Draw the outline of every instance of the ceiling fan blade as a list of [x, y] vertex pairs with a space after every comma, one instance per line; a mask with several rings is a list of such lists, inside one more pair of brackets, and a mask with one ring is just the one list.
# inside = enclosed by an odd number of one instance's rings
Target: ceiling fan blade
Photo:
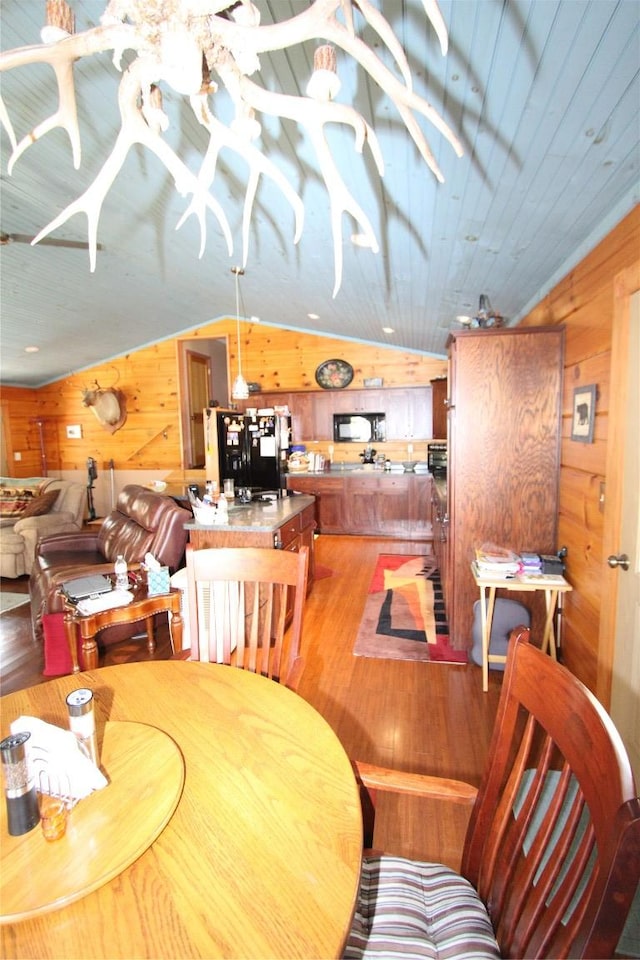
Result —
[[[34, 246], [49, 246], [86, 250], [90, 249], [87, 241], [79, 241], [51, 238], [53, 237], [46, 237], [41, 240]], [[31, 244], [35, 236], [16, 233], [0, 233], [0, 245], [5, 245], [13, 243]], [[104, 249], [103, 245], [99, 243], [95, 247], [99, 251]]]

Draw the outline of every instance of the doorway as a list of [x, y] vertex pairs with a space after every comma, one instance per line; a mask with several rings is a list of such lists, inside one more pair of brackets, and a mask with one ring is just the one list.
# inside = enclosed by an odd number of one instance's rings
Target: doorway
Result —
[[616, 385], [609, 398], [609, 439], [603, 560], [606, 602], [603, 606], [600, 631], [601, 664], [597, 694], [610, 713], [625, 743], [636, 776], [640, 776], [640, 493], [638, 480], [640, 436], [640, 395], [637, 372], [640, 361], [640, 262], [616, 276], [612, 346], [611, 383]]
[[208, 405], [211, 389], [211, 374], [209, 358], [205, 355], [187, 349], [186, 354], [188, 393], [190, 461], [188, 466], [192, 469], [200, 469], [204, 467], [205, 461], [205, 451], [203, 421], [203, 409]]
[[640, 291], [635, 291], [630, 300], [628, 340], [627, 411], [625, 430], [621, 525], [618, 552], [627, 557], [628, 568], [616, 570], [619, 574], [616, 619], [616, 631], [612, 678], [611, 715], [626, 745], [636, 777], [640, 780], [640, 510], [639, 502], [640, 452], [640, 386], [637, 375], [640, 364]]
[[205, 450], [203, 416], [202, 412], [212, 401], [223, 407], [228, 406], [229, 384], [228, 386], [227, 337], [220, 338], [184, 340], [179, 342], [180, 381], [182, 402], [181, 407], [182, 435], [183, 440], [182, 461], [185, 470], [204, 470], [205, 462]]

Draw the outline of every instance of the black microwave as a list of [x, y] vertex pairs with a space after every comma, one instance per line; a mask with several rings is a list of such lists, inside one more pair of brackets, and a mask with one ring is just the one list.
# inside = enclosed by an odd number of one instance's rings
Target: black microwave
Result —
[[381, 442], [386, 439], [385, 413], [341, 413], [333, 415], [333, 436], [334, 442], [351, 442], [364, 443]]

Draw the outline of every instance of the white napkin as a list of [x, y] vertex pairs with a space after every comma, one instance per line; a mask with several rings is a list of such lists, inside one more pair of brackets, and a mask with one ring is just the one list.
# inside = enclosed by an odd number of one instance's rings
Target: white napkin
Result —
[[24, 731], [32, 734], [25, 745], [25, 750], [28, 768], [37, 789], [44, 793], [51, 793], [68, 795], [74, 800], [82, 799], [94, 791], [107, 786], [108, 782], [100, 770], [81, 750], [75, 736], [71, 731], [63, 729], [34, 717], [22, 716], [11, 723], [11, 732], [15, 734]]

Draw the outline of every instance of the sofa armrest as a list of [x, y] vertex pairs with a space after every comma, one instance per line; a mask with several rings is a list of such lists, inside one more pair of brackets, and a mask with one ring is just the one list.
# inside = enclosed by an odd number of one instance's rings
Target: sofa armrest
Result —
[[68, 553], [72, 551], [78, 554], [78, 564], [82, 564], [81, 553], [94, 553], [99, 552], [99, 530], [91, 530], [61, 533], [49, 535], [40, 540], [36, 549], [36, 556], [44, 556], [56, 553]]
[[44, 535], [48, 535], [58, 533], [79, 532], [75, 524], [75, 516], [70, 512], [64, 511], [62, 512], [53, 512], [43, 515], [23, 518], [15, 522], [14, 527], [14, 532], [24, 535], [24, 531], [31, 531], [35, 530], [40, 532]]

